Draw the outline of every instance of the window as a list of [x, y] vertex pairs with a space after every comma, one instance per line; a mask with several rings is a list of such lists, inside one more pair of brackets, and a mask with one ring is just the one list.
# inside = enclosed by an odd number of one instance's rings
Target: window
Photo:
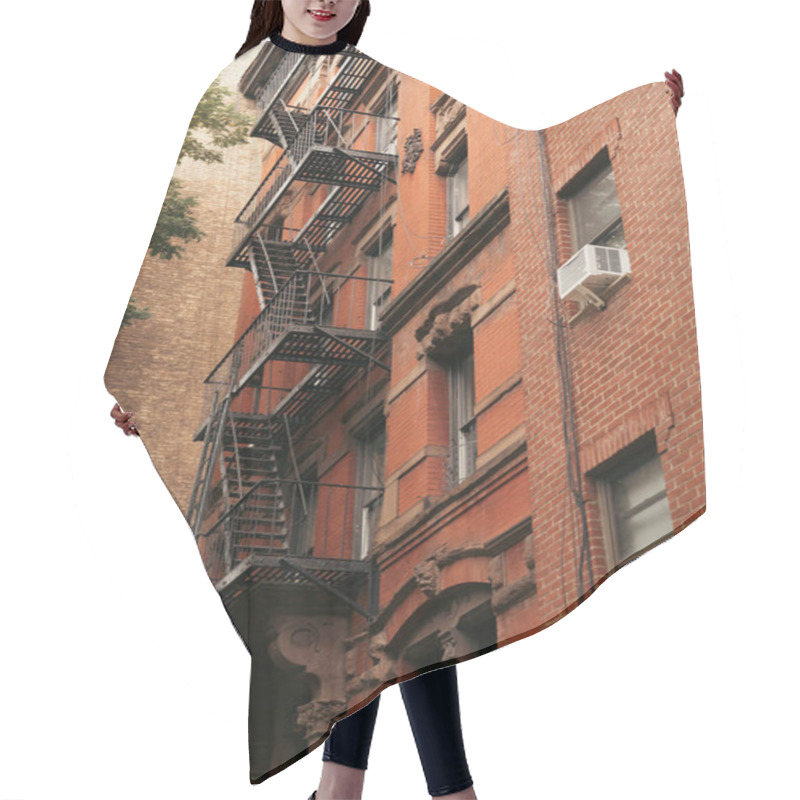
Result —
[[447, 183], [447, 237], [451, 238], [464, 228], [468, 221], [469, 217], [468, 190], [468, 158], [465, 150], [462, 157], [451, 169], [446, 179]]
[[662, 466], [656, 448], [654, 436], [651, 432], [623, 456], [616, 459], [615, 465], [602, 471], [598, 485], [605, 524], [615, 562], [619, 563], [639, 552], [655, 541], [671, 533], [673, 529]]
[[576, 190], [567, 197], [573, 248], [574, 253], [587, 244], [593, 244], [621, 248], [626, 247], [620, 209], [612, 167], [606, 156], [601, 163], [606, 163]]
[[385, 424], [382, 418], [380, 423], [372, 428], [360, 442], [359, 453], [358, 484], [362, 487], [375, 487], [358, 489], [360, 517], [355, 546], [355, 559], [366, 559], [373, 536], [378, 526], [382, 506], [385, 452]]
[[391, 288], [392, 260], [392, 240], [391, 233], [382, 233], [378, 243], [367, 256], [368, 264], [367, 301], [366, 330], [377, 330], [379, 313], [390, 300]]
[[449, 368], [450, 463], [450, 486], [459, 483], [475, 470], [477, 451], [476, 420], [474, 412], [474, 352], [470, 351], [451, 362]]
[[289, 484], [290, 503], [291, 515], [289, 526], [289, 533], [290, 537], [289, 548], [290, 553], [303, 556], [308, 556], [312, 554], [314, 543], [314, 527], [318, 485], [316, 471], [303, 475], [303, 482]]
[[397, 119], [398, 105], [397, 88], [394, 84], [389, 87], [386, 97], [376, 113], [380, 115], [376, 118], [376, 151], [380, 153], [396, 154], [397, 150], [396, 142], [397, 138]]

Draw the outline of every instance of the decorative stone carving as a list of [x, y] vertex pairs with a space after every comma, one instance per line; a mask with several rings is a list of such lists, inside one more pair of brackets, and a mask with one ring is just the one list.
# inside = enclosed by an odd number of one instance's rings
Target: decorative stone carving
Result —
[[443, 310], [435, 316], [426, 333], [421, 330], [417, 334], [419, 338], [416, 355], [417, 359], [422, 359], [431, 351], [439, 347], [441, 343], [460, 329], [470, 325], [473, 313], [480, 305], [480, 291], [478, 287], [458, 302], [455, 306]]
[[413, 579], [421, 591], [428, 597], [433, 597], [439, 592], [440, 572], [435, 555], [416, 565], [414, 569]]
[[387, 640], [385, 631], [381, 631], [371, 638], [368, 648], [368, 653], [369, 657], [375, 664], [384, 658], [387, 644]]
[[344, 662], [339, 656], [342, 652], [347, 631], [347, 623], [344, 618], [324, 615], [293, 615], [277, 612], [273, 616], [267, 647], [271, 660], [278, 668], [295, 671], [302, 670], [314, 677], [317, 699], [343, 696], [345, 682], [344, 672], [331, 668]]
[[306, 741], [314, 740], [327, 733], [328, 728], [331, 718], [346, 711], [346, 706], [338, 700], [328, 699], [317, 699], [298, 707], [296, 722], [298, 728]]
[[439, 632], [438, 637], [442, 647], [442, 656], [443, 660], [458, 657], [459, 653], [459, 639], [451, 629], [447, 629]]
[[431, 106], [435, 122], [435, 138], [431, 148], [434, 154], [434, 169], [437, 175], [449, 175], [454, 165], [464, 157], [467, 138], [466, 129], [466, 106], [462, 103], [443, 93], [440, 98]]
[[368, 650], [369, 657], [372, 662], [369, 672], [369, 677], [374, 685], [388, 681], [394, 674], [395, 664], [394, 660], [387, 651], [388, 644], [385, 632], [379, 632], [371, 641]]
[[356, 674], [355, 668], [348, 674], [347, 690], [350, 697], [363, 696], [376, 687], [393, 679], [396, 674], [395, 660], [387, 650], [388, 643], [385, 631], [381, 631], [371, 637], [367, 651], [370, 664], [362, 673]]
[[413, 133], [408, 136], [404, 143], [404, 150], [405, 154], [401, 172], [403, 173], [407, 172], [414, 173], [416, 163], [424, 149], [421, 140], [421, 130], [415, 127]]
[[436, 138], [439, 139], [449, 131], [466, 113], [466, 106], [461, 102], [444, 93], [432, 106], [432, 110], [434, 114]]

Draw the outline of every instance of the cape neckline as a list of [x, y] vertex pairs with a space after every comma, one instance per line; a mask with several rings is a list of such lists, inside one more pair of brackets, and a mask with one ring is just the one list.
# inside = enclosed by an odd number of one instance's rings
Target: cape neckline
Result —
[[312, 45], [297, 43], [281, 35], [280, 32], [275, 32], [269, 36], [271, 43], [276, 46], [287, 51], [308, 54], [328, 54], [337, 53], [343, 50], [348, 45], [347, 40], [343, 38], [339, 38], [335, 41], [327, 44], [317, 45]]

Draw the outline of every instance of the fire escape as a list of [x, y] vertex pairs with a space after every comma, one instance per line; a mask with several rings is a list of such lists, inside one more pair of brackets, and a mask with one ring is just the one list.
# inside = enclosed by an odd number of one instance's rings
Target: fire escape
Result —
[[[227, 607], [257, 585], [284, 590], [316, 587], [332, 594], [370, 620], [377, 611], [377, 571], [369, 560], [311, 557], [305, 525], [324, 520], [325, 541], [330, 526], [345, 540], [348, 522], [357, 517], [356, 492], [374, 492], [383, 488], [300, 480], [296, 443], [299, 431], [320, 417], [324, 409], [363, 368], [389, 369], [380, 358], [388, 338], [369, 320], [369, 303], [392, 282], [323, 269], [321, 262], [336, 234], [350, 223], [369, 197], [390, 178], [398, 157], [381, 143], [396, 119], [354, 110], [364, 88], [382, 67], [361, 54], [344, 56], [321, 96], [311, 108], [287, 104], [303, 78], [303, 56], [284, 51], [280, 62], [254, 97], [263, 113], [250, 135], [266, 138], [284, 151], [236, 217], [241, 232], [226, 265], [250, 270], [261, 311], [207, 377], [203, 420], [193, 439], [204, 442], [187, 515], [209, 574]], [[299, 229], [269, 223], [278, 203], [308, 183], [326, 185], [327, 196]], [[303, 362], [310, 366], [293, 386], [273, 387], [268, 367], [275, 362]], [[366, 586], [369, 607], [364, 608], [354, 597]]]

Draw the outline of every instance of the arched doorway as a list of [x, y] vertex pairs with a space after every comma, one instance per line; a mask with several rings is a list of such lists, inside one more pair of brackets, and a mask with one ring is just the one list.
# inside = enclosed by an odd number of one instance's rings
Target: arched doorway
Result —
[[471, 583], [451, 587], [438, 594], [413, 614], [397, 633], [389, 649], [396, 654], [397, 674], [404, 677], [416, 672], [420, 672], [444, 661], [459, 661], [469, 657], [497, 649], [497, 623], [491, 604], [491, 585]]

